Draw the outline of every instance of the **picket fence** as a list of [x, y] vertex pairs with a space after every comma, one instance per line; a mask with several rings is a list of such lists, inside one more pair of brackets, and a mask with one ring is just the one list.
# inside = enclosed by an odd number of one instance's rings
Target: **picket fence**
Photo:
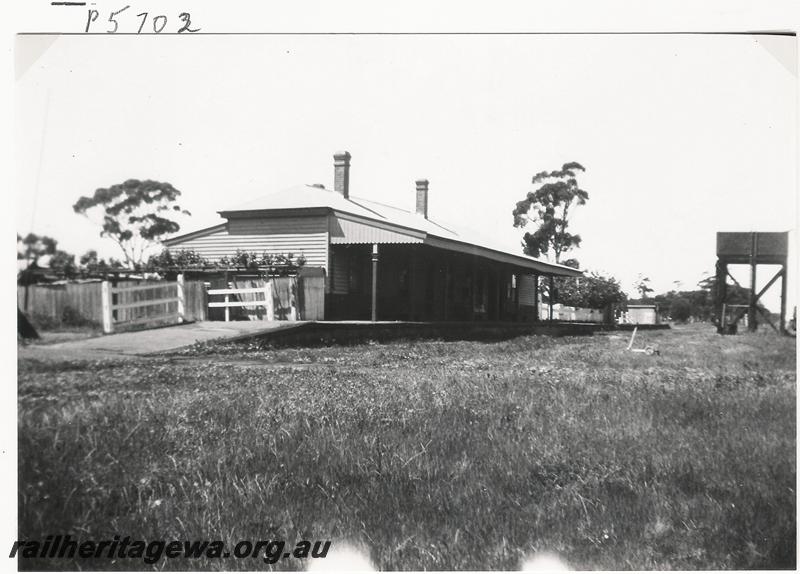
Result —
[[[553, 320], [579, 322], [595, 322], [599, 323], [604, 321], [604, 311], [600, 309], [594, 309], [566, 306], [556, 303], [553, 306]], [[540, 303], [539, 312], [539, 317], [543, 320], [549, 319], [549, 304], [544, 303]]]

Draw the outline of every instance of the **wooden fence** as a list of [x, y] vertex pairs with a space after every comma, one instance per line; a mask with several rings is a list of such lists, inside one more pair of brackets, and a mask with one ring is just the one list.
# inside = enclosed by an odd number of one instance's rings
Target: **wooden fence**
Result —
[[[27, 288], [27, 299], [25, 286], [18, 286], [18, 307], [35, 320], [67, 325], [77, 322], [103, 325], [103, 290], [101, 281], [81, 283], [69, 283], [45, 285], [32, 285]], [[149, 298], [154, 299], [167, 298], [169, 289], [164, 281], [124, 280], [110, 287], [123, 290], [116, 293], [116, 303], [122, 305], [140, 302]], [[189, 321], [200, 321], [206, 319], [206, 295], [203, 281], [190, 280], [184, 282], [184, 320]], [[155, 315], [160, 314], [158, 308], [146, 309], [129, 307], [117, 309], [117, 317], [120, 323], [150, 315], [157, 321]], [[147, 286], [143, 291], [123, 291], [128, 288]]]
[[325, 296], [325, 279], [324, 270], [320, 268], [304, 268], [299, 275], [297, 292], [298, 298], [298, 306], [301, 320], [314, 321], [324, 320]]
[[101, 295], [103, 314], [103, 331], [110, 334], [120, 325], [126, 326], [164, 321], [182, 323], [185, 319], [185, 301], [183, 276], [179, 275], [176, 282], [156, 283], [133, 286], [114, 286], [108, 281], [103, 281], [101, 285]]
[[[553, 320], [563, 321], [584, 322], [593, 322], [600, 323], [604, 321], [605, 315], [603, 309], [592, 309], [567, 306], [556, 303], [553, 306]], [[549, 319], [549, 304], [544, 303], [540, 303], [539, 316], [542, 319]]]
[[245, 276], [234, 276], [227, 282], [220, 277], [208, 283], [208, 317], [212, 320], [262, 320], [315, 321], [324, 319], [324, 296], [325, 282], [324, 273], [313, 270], [305, 270], [297, 277], [278, 277], [267, 280], [259, 277]]
[[[116, 330], [147, 323], [155, 324], [178, 320], [177, 282], [142, 280], [121, 280], [114, 284], [109, 284], [107, 297], [111, 306], [111, 319], [104, 322], [103, 305], [103, 281], [27, 286], [18, 286], [18, 307], [36, 322], [64, 326], [77, 326], [92, 324]], [[323, 272], [310, 269], [299, 277], [286, 277], [274, 278], [268, 283], [262, 280], [235, 286], [247, 289], [253, 288], [251, 293], [228, 293], [228, 301], [231, 305], [219, 305], [214, 303], [224, 303], [224, 295], [216, 294], [217, 289], [227, 287], [224, 281], [209, 283], [203, 280], [184, 280], [183, 317], [184, 321], [223, 320], [223, 308], [230, 318], [263, 319], [270, 315], [265, 305], [253, 305], [256, 298], [264, 300], [263, 292], [267, 284], [272, 284], [273, 316], [276, 320], [324, 320], [324, 292], [325, 280]]]
[[17, 297], [18, 307], [30, 317], [50, 320], [54, 322], [61, 322], [64, 317], [71, 317], [75, 320], [82, 320], [86, 322], [98, 324], [102, 324], [101, 281], [89, 283], [74, 283], [47, 285], [18, 286]]
[[[224, 308], [224, 319], [226, 322], [230, 321], [230, 308], [235, 307], [241, 307], [249, 309], [260, 307], [266, 308], [265, 319], [271, 321], [275, 320], [275, 309], [273, 295], [273, 282], [267, 282], [262, 286], [247, 288], [209, 289], [206, 293], [210, 296], [224, 296], [224, 301], [215, 301], [207, 303], [209, 308]], [[263, 298], [255, 298], [254, 295], [263, 295]]]

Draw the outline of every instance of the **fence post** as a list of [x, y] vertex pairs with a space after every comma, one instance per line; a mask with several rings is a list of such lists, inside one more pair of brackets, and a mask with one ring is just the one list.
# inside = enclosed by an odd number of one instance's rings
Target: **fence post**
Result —
[[108, 334], [113, 332], [113, 325], [111, 303], [111, 292], [110, 283], [104, 280], [101, 285], [101, 298], [103, 322], [103, 329], [104, 333]]
[[301, 311], [301, 297], [303, 285], [300, 277], [294, 278], [293, 289], [291, 289], [292, 303], [292, 321], [298, 321], [302, 319], [300, 309]]
[[266, 282], [265, 287], [265, 297], [266, 313], [266, 317], [268, 321], [274, 321], [275, 319], [274, 303], [273, 294], [273, 284], [271, 280]]
[[208, 291], [211, 286], [211, 282], [203, 282], [203, 309], [201, 319], [202, 321], [209, 320], [210, 310], [208, 306], [209, 302], [209, 298]]
[[178, 318], [178, 322], [181, 323], [185, 321], [185, 293], [184, 276], [182, 273], [177, 275], [177, 295], [178, 299], [177, 308]]
[[725, 334], [726, 320], [726, 303], [723, 302], [721, 307], [721, 311], [720, 324], [722, 334]]
[[289, 278], [289, 308], [288, 319], [291, 321], [297, 321], [297, 304], [296, 300], [297, 284], [297, 278]]

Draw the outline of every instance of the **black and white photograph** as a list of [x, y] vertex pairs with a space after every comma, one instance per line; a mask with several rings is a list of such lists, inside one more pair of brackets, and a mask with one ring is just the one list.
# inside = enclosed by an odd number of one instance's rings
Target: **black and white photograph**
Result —
[[356, 571], [776, 570], [796, 568], [797, 40], [794, 29], [601, 33], [431, 29], [428, 25], [391, 32], [337, 27], [269, 33], [216, 33], [208, 15], [177, 3], [98, 3], [52, 3], [76, 20], [70, 34], [20, 33], [14, 37], [13, 126], [17, 315], [15, 428], [17, 477], [14, 539], [0, 540], [18, 570], [51, 571], [231, 570]]

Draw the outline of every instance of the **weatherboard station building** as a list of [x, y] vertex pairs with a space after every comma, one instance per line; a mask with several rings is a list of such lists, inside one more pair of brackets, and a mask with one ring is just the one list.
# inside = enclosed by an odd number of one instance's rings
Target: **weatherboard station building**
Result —
[[412, 212], [350, 195], [350, 153], [341, 152], [334, 154], [334, 190], [318, 184], [297, 186], [218, 213], [225, 221], [217, 225], [168, 239], [164, 242], [170, 250], [192, 250], [213, 262], [238, 250], [260, 253], [302, 255], [305, 259], [304, 273], [318, 273], [324, 277], [324, 289], [318, 291], [325, 320], [484, 321], [532, 321], [538, 319], [537, 276], [581, 276], [581, 271], [493, 247], [473, 234], [436, 221], [428, 215], [428, 180], [416, 180], [416, 211]]

